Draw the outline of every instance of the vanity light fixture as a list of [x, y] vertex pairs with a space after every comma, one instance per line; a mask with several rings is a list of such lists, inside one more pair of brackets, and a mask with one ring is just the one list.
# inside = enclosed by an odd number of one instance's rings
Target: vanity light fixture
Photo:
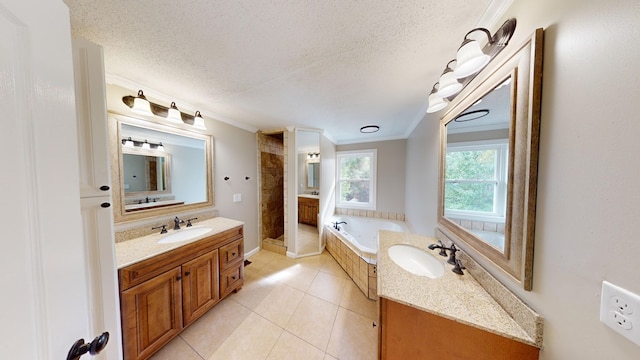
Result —
[[121, 139], [121, 143], [123, 147], [129, 148], [133, 148], [138, 147], [146, 150], [150, 150], [165, 151], [164, 147], [162, 142], [155, 143], [153, 142], [149, 142], [146, 138], [144, 141], [140, 140], [135, 140], [130, 137]]
[[196, 128], [206, 130], [206, 126], [205, 125], [204, 120], [201, 115], [200, 111], [196, 111], [195, 113], [193, 126]]
[[380, 128], [379, 126], [375, 125], [367, 125], [360, 128], [360, 132], [365, 134], [378, 132]]
[[428, 102], [429, 106], [426, 112], [431, 113], [436, 112], [443, 109], [448, 106], [448, 100], [437, 95], [437, 87], [440, 83], [436, 83], [433, 87], [431, 92], [428, 98]]
[[491, 36], [488, 30], [481, 28], [476, 28], [468, 32], [457, 52], [456, 60], [457, 64], [456, 69], [453, 71], [457, 78], [464, 78], [470, 75], [477, 73], [487, 65], [491, 59], [491, 57], [483, 52], [478, 41], [467, 38], [469, 35], [475, 32], [481, 32], [485, 34], [490, 44], [491, 41]]
[[[471, 82], [480, 71], [489, 64], [492, 59], [506, 47], [514, 32], [516, 27], [516, 18], [510, 18], [492, 36], [488, 30], [483, 28], [477, 28], [473, 29], [466, 34], [462, 43], [458, 49], [456, 59], [449, 61], [438, 82], [434, 85], [429, 97], [429, 105], [426, 113], [436, 112], [445, 108], [450, 101], [470, 82]], [[481, 48], [478, 41], [468, 38], [471, 34], [479, 31], [485, 33], [489, 41]], [[455, 61], [455, 68], [450, 66]]]
[[123, 142], [123, 146], [126, 147], [132, 148], [134, 147], [134, 143], [130, 136], [128, 139], [124, 139]]
[[442, 98], [449, 97], [456, 94], [462, 90], [463, 86], [458, 80], [458, 78], [455, 74], [453, 69], [451, 68], [451, 64], [456, 62], [455, 59], [448, 62], [446, 67], [439, 80], [439, 86], [436, 95]]
[[167, 111], [167, 120], [176, 123], [183, 123], [181, 113], [178, 109], [175, 103], [173, 101]]
[[313, 153], [311, 152], [307, 154], [307, 159], [318, 159], [320, 154], [321, 153]]
[[200, 111], [196, 111], [194, 115], [191, 115], [180, 111], [173, 101], [169, 107], [164, 106], [148, 101], [144, 95], [142, 90], [139, 90], [137, 96], [132, 96], [128, 95], [123, 97], [122, 100], [127, 106], [137, 113], [149, 116], [156, 116], [161, 117], [171, 122], [179, 124], [186, 124], [191, 125], [195, 128], [203, 130], [207, 130], [204, 121], [201, 115]]
[[137, 95], [133, 100], [132, 111], [144, 115], [153, 115], [151, 109], [150, 103], [146, 98], [144, 95], [142, 90], [139, 90]]

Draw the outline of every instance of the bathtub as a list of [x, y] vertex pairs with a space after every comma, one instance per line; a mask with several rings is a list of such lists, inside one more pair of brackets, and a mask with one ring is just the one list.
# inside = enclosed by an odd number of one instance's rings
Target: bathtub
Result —
[[[400, 221], [353, 216], [334, 216], [325, 227], [324, 236], [326, 249], [362, 292], [367, 297], [372, 300], [377, 300], [377, 264], [378, 230], [388, 230], [402, 232], [407, 232], [408, 228], [404, 222]], [[339, 224], [339, 231], [332, 224], [336, 222], [346, 222], [346, 224]]]
[[[343, 216], [341, 215], [332, 217], [326, 227], [334, 234], [354, 252], [361, 258], [370, 264], [376, 264], [377, 259], [378, 239], [378, 230], [387, 230], [401, 232], [408, 232], [405, 222], [401, 221], [354, 216]], [[347, 222], [339, 225], [340, 230], [336, 230], [333, 225], [336, 222]]]

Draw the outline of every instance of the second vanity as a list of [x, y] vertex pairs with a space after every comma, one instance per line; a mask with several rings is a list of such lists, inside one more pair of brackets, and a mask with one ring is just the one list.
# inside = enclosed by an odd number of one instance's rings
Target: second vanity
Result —
[[[537, 359], [542, 342], [542, 318], [522, 303], [521, 309], [528, 313], [523, 316], [532, 319], [530, 328], [522, 327], [467, 271], [462, 277], [451, 272], [453, 266], [446, 263], [447, 258], [438, 256], [438, 252], [426, 249], [429, 245], [435, 242], [434, 238], [414, 234], [385, 231], [380, 231], [379, 238], [378, 266], [379, 324], [379, 359], [492, 359]], [[404, 244], [423, 249], [435, 256], [437, 260], [444, 263], [444, 275], [434, 279], [412, 274], [399, 266], [389, 257], [388, 248], [398, 244]]]
[[[170, 230], [166, 235], [157, 233], [122, 242], [116, 243], [116, 254], [120, 291], [123, 337], [124, 359], [147, 359], [194, 321], [203, 315], [222, 299], [243, 286], [244, 270], [243, 222], [217, 217], [177, 231]], [[200, 228], [205, 228], [202, 234], [178, 242], [162, 243], [162, 239], [180, 232]]]

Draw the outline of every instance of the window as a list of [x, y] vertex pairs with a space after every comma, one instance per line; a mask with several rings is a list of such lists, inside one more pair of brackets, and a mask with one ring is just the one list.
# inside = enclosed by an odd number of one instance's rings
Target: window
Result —
[[445, 176], [445, 189], [446, 197], [444, 203], [446, 216], [482, 221], [504, 221], [506, 214], [506, 200], [508, 139], [478, 143], [452, 144], [447, 145], [446, 162], [447, 166]]
[[337, 152], [337, 182], [338, 184], [336, 205], [339, 207], [375, 210], [376, 186], [376, 162], [377, 150], [373, 149], [371, 150], [345, 151]]

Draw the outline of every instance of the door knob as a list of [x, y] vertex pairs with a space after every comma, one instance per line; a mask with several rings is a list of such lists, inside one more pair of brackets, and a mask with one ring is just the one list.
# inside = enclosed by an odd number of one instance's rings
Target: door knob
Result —
[[95, 355], [102, 351], [107, 344], [109, 339], [109, 332], [104, 332], [89, 343], [85, 343], [84, 339], [80, 339], [75, 342], [72, 346], [67, 356], [67, 360], [77, 360], [88, 351], [90, 355]]

